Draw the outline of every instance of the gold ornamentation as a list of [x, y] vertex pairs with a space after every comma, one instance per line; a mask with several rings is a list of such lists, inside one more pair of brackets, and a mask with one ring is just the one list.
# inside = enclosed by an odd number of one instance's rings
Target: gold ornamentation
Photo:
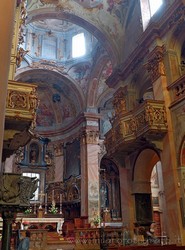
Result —
[[26, 2], [27, 2], [26, 0], [22, 0], [20, 6], [20, 14], [19, 27], [18, 42], [19, 45], [24, 43], [24, 39], [25, 35], [24, 32], [25, 24], [27, 16]]
[[19, 67], [21, 66], [21, 63], [24, 57], [29, 51], [27, 50], [25, 50], [21, 47], [20, 47], [17, 52], [16, 59], [16, 66]]
[[23, 92], [13, 91], [9, 91], [8, 96], [9, 97], [8, 100], [8, 107], [13, 108], [21, 109], [28, 108], [27, 95], [27, 94]]
[[163, 60], [164, 55], [165, 51], [165, 47], [163, 46], [157, 46], [151, 53], [149, 56], [149, 58], [148, 63], [144, 66], [146, 66], [146, 68], [150, 74], [152, 82], [156, 81], [160, 76], [165, 75], [165, 68]]
[[120, 116], [118, 115], [122, 114], [126, 112], [126, 99], [127, 91], [126, 87], [122, 87], [120, 88], [116, 91], [114, 95], [113, 106], [115, 110], [115, 116]]
[[185, 6], [182, 6], [176, 10], [173, 16], [172, 16], [170, 21], [169, 22], [169, 26], [170, 28], [175, 25], [178, 24], [178, 25], [184, 22], [185, 20]]
[[167, 130], [167, 119], [166, 110], [164, 104], [164, 102], [160, 101], [150, 100], [146, 100], [140, 107], [131, 113], [125, 114], [121, 116], [115, 116], [115, 120], [113, 126], [111, 130], [107, 132], [105, 142], [108, 155], [118, 151], [122, 148], [122, 150], [127, 151], [127, 143], [135, 143], [136, 139], [141, 137], [144, 138], [151, 139], [151, 141], [155, 139], [156, 141], [163, 137]]

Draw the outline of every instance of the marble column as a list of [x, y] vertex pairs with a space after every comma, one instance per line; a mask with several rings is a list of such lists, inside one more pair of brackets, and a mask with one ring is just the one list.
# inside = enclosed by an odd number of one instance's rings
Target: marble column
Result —
[[[8, 82], [8, 76], [10, 64], [10, 60], [12, 41], [14, 24], [14, 20], [16, 4], [16, 0], [8, 0], [4, 1], [0, 1], [0, 23], [1, 27], [0, 44], [1, 44], [0, 49], [0, 59], [1, 57], [0, 66], [0, 81], [1, 85], [0, 98], [0, 121], [1, 119], [0, 128], [0, 160], [2, 157], [3, 142], [4, 128], [5, 111], [6, 103], [7, 86]], [[1, 165], [0, 168], [1, 170]]]
[[81, 140], [81, 194], [81, 216], [88, 216], [89, 223], [94, 217], [99, 216], [100, 211], [99, 190], [99, 161], [98, 159], [99, 147], [98, 143], [99, 139], [99, 133], [96, 131], [87, 131], [82, 135]]

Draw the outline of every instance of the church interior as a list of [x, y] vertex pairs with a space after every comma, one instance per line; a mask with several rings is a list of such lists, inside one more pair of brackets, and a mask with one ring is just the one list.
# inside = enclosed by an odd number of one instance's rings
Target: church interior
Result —
[[5, 0], [0, 2], [0, 81], [1, 87], [0, 100], [0, 155], [1, 159], [0, 172], [0, 240], [2, 250], [16, 249], [17, 240], [16, 235], [18, 229], [24, 237], [26, 228], [31, 232], [30, 250], [69, 249], [81, 250], [110, 249], [115, 250], [139, 248], [156, 249], [184, 249], [185, 245], [185, 61], [185, 0]]

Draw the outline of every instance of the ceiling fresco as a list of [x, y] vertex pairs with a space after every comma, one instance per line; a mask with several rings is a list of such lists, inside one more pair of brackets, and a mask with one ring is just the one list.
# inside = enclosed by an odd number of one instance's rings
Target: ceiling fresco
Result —
[[[37, 113], [36, 130], [49, 132], [59, 130], [68, 126], [73, 123], [80, 113], [95, 109], [94, 113], [99, 111], [113, 96], [113, 90], [108, 87], [105, 80], [111, 75], [113, 68], [117, 66], [121, 60], [121, 56], [120, 49], [123, 45], [124, 27], [129, 1], [125, 0], [27, 0], [27, 16], [25, 30], [25, 41], [22, 46], [28, 51], [21, 65], [16, 71], [16, 80], [38, 84], [39, 106]], [[71, 45], [71, 40], [74, 35], [84, 31], [86, 39], [86, 55], [79, 58], [72, 58]], [[106, 120], [110, 118], [103, 114], [104, 124], [108, 129], [110, 124], [106, 125]], [[112, 108], [110, 105], [110, 113]]]
[[[123, 43], [124, 29], [124, 24], [126, 20], [128, 7], [129, 7], [129, 0], [83, 0], [41, 0], [33, 0], [28, 2], [28, 22], [33, 21], [36, 15], [38, 19], [39, 14], [51, 14], [51, 8], [55, 13], [55, 17], [59, 17], [65, 19], [69, 18], [71, 22], [74, 17], [75, 23], [78, 19], [79, 25], [85, 25], [85, 20], [89, 24], [93, 25], [94, 29], [101, 30], [103, 37], [109, 40], [109, 41], [116, 51], [121, 47]], [[86, 25], [87, 31], [88, 29], [88, 25]], [[46, 11], [48, 7], [49, 12]], [[119, 52], [117, 55], [119, 59]], [[36, 11], [34, 15], [35, 9]], [[76, 17], [78, 17], [76, 21]]]

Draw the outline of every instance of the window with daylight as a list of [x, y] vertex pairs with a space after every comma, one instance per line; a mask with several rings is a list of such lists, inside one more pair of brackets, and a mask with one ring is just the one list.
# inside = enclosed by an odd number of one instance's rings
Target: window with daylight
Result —
[[39, 181], [38, 180], [38, 185], [37, 189], [34, 194], [34, 196], [31, 200], [33, 201], [34, 199], [35, 201], [39, 199], [39, 194], [40, 180], [40, 174], [38, 173], [30, 173], [26, 172], [22, 174], [23, 176], [32, 177], [30, 178], [36, 177]]
[[140, 0], [141, 10], [142, 20], [143, 26], [143, 30], [145, 30], [148, 25], [149, 22], [151, 18], [159, 9], [162, 5], [164, 0]]
[[72, 37], [72, 57], [74, 58], [84, 56], [86, 52], [85, 43], [85, 38], [84, 33], [80, 33]]
[[163, 2], [163, 0], [149, 0], [150, 10], [151, 18], [161, 6]]

